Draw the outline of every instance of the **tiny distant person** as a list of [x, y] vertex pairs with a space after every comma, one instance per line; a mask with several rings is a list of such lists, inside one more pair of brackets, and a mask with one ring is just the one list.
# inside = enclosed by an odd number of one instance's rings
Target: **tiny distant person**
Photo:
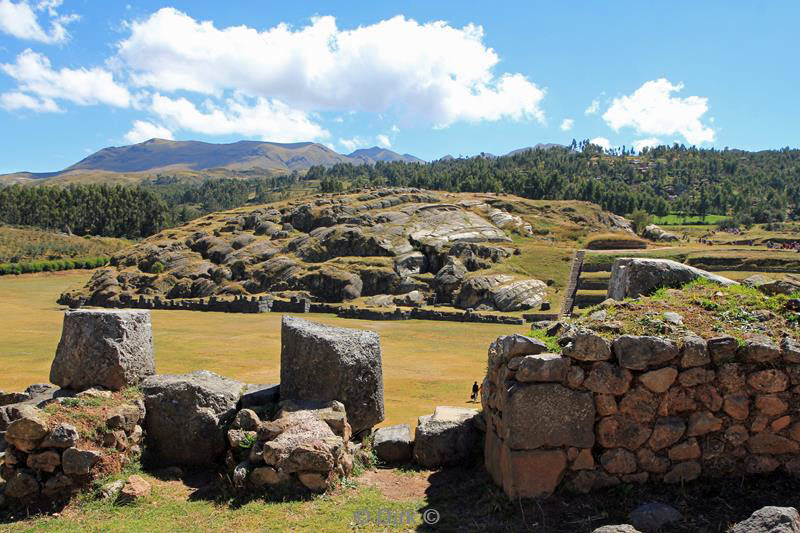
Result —
[[476, 402], [480, 388], [477, 382], [478, 381], [475, 381], [472, 387], [471, 400], [472, 402]]

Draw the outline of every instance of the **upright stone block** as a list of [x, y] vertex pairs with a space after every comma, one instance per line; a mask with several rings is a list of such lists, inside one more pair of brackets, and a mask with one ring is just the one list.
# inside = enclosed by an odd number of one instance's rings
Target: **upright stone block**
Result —
[[150, 312], [140, 310], [84, 310], [67, 311], [64, 317], [62, 334], [50, 372], [50, 381], [64, 388], [79, 390], [99, 386], [115, 390], [138, 384], [145, 378], [155, 373], [155, 367]]
[[285, 399], [323, 401], [337, 400], [343, 403], [354, 434], [372, 427], [384, 419], [384, 400], [380, 338], [376, 333], [360, 330], [331, 327], [296, 318], [285, 316], [282, 323], [281, 369], [280, 398]]

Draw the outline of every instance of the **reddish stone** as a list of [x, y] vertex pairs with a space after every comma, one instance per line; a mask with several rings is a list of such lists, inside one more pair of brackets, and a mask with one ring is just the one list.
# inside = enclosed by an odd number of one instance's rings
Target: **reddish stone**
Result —
[[769, 369], [755, 372], [749, 375], [747, 382], [753, 388], [761, 392], [772, 393], [785, 391], [788, 388], [789, 382], [788, 376], [780, 370], [776, 369]]
[[663, 480], [666, 483], [678, 483], [691, 481], [698, 478], [701, 472], [701, 465], [695, 461], [686, 461], [675, 465], [668, 473], [664, 475]]
[[737, 363], [727, 363], [718, 368], [717, 375], [717, 379], [724, 392], [730, 394], [741, 393], [744, 389], [745, 383], [745, 379], [742, 373], [741, 365]]
[[777, 395], [773, 394], [769, 395], [761, 395], [757, 396], [755, 403], [758, 410], [763, 414], [767, 416], [777, 416], [786, 412], [788, 408], [788, 404]]
[[775, 470], [780, 466], [780, 462], [776, 459], [774, 457], [761, 455], [763, 456], [750, 456], [746, 457], [744, 463], [746, 472], [752, 474], [759, 474], [771, 472]]
[[621, 415], [602, 418], [596, 427], [596, 437], [599, 444], [606, 448], [612, 448], [623, 447], [629, 450], [635, 450], [645, 443], [652, 433], [651, 429], [627, 416]]
[[715, 374], [713, 370], [706, 370], [703, 368], [693, 368], [688, 370], [681, 372], [678, 378], [680, 384], [685, 387], [692, 387], [698, 385], [712, 382], [714, 380]]
[[720, 410], [723, 404], [723, 400], [716, 388], [710, 385], [702, 385], [695, 388], [695, 399], [712, 412], [716, 412]]
[[674, 385], [664, 396], [658, 411], [659, 415], [664, 416], [682, 413], [696, 410], [697, 405], [694, 400], [692, 391]]
[[607, 362], [600, 362], [593, 364], [588, 376], [583, 383], [584, 387], [596, 393], [605, 394], [621, 395], [628, 391], [632, 377], [632, 373], [628, 370]]
[[620, 483], [619, 479], [606, 473], [601, 470], [584, 470], [579, 472], [571, 479], [567, 485], [570, 490], [578, 493], [585, 494], [595, 490], [617, 485]]
[[773, 421], [770, 426], [772, 431], [776, 433], [779, 432], [787, 427], [791, 424], [791, 415], [785, 415]]
[[670, 461], [664, 457], [657, 455], [652, 451], [646, 448], [643, 448], [637, 451], [637, 459], [641, 468], [648, 472], [656, 474], [662, 474], [667, 471], [670, 465]]
[[687, 436], [700, 436], [712, 432], [722, 430], [722, 420], [707, 411], [694, 412], [690, 417], [687, 432]]
[[26, 463], [29, 468], [40, 471], [51, 473], [55, 471], [57, 467], [59, 467], [61, 463], [61, 458], [59, 453], [49, 450], [38, 453], [30, 454], [27, 459]]
[[747, 442], [747, 446], [751, 453], [756, 454], [785, 454], [787, 453], [796, 454], [800, 452], [800, 444], [790, 439], [770, 433], [763, 432], [752, 436]]
[[502, 462], [503, 489], [510, 499], [527, 498], [534, 498], [547, 496], [553, 493], [560, 482], [566, 469], [567, 463], [566, 454], [561, 450], [527, 450], [521, 451], [511, 450], [506, 453], [507, 459]]
[[761, 432], [765, 430], [769, 423], [769, 419], [766, 416], [759, 414], [753, 420], [751, 424], [751, 432]]
[[643, 484], [647, 482], [649, 478], [648, 472], [637, 472], [637, 473], [622, 475], [621, 480], [625, 483]]
[[749, 438], [749, 433], [747, 429], [742, 425], [733, 425], [726, 430], [725, 435], [725, 440], [735, 447], [740, 446], [746, 442]]
[[699, 459], [701, 455], [701, 451], [697, 441], [695, 438], [691, 438], [669, 449], [668, 456], [671, 461], [683, 461], [695, 459]]
[[659, 418], [656, 422], [651, 436], [648, 442], [648, 446], [654, 451], [658, 451], [674, 444], [682, 437], [686, 430], [686, 425], [682, 419], [678, 417], [670, 417], [666, 418]]
[[583, 369], [579, 366], [574, 365], [569, 368], [567, 374], [566, 381], [568, 386], [572, 388], [577, 389], [581, 387], [585, 378], [585, 373]]
[[616, 401], [614, 396], [610, 394], [597, 394], [595, 397], [595, 404], [597, 413], [601, 416], [609, 416], [617, 413], [618, 409]]
[[594, 469], [594, 459], [592, 454], [591, 449], [582, 449], [578, 454], [571, 464], [570, 469], [575, 471], [582, 470], [589, 470]]
[[657, 397], [643, 387], [638, 387], [625, 394], [620, 402], [619, 409], [621, 413], [629, 416], [639, 422], [647, 422], [652, 421], [655, 416], [659, 403]]
[[792, 425], [788, 432], [789, 436], [794, 440], [800, 442], [800, 423], [794, 423], [796, 424]]
[[749, 415], [749, 397], [743, 394], [732, 394], [725, 397], [723, 405], [723, 411], [736, 420], [745, 420]]
[[629, 474], [636, 471], [637, 464], [635, 455], [629, 451], [619, 448], [606, 450], [600, 457], [600, 462], [603, 467], [608, 473], [617, 475], [622, 474]]
[[677, 368], [669, 367], [655, 370], [642, 374], [639, 378], [643, 385], [653, 392], [661, 394], [660, 393], [665, 393], [674, 382], [678, 374]]

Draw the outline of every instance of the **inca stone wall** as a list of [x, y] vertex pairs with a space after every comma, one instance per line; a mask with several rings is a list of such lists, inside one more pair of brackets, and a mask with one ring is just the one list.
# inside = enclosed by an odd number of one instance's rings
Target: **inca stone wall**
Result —
[[494, 479], [511, 498], [548, 495], [561, 485], [581, 493], [617, 484], [653, 482], [676, 483], [691, 481], [701, 476], [722, 476], [763, 473], [783, 469], [792, 473], [800, 472], [800, 344], [786, 336], [779, 346], [768, 339], [756, 337], [742, 344], [728, 335], [710, 339], [688, 336], [678, 342], [656, 337], [621, 336], [608, 340], [590, 330], [564, 326], [559, 341], [563, 353], [548, 353], [544, 343], [518, 335], [500, 337], [489, 347], [488, 372], [482, 388], [482, 403], [486, 419], [485, 464]]

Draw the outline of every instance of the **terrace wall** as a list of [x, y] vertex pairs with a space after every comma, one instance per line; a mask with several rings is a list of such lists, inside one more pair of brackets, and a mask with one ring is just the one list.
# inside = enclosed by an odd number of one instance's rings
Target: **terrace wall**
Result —
[[482, 389], [482, 403], [486, 419], [485, 464], [494, 479], [511, 498], [544, 496], [563, 486], [581, 493], [621, 483], [678, 483], [691, 481], [701, 476], [737, 476], [783, 470], [800, 474], [800, 347], [787, 337], [779, 347], [762, 337], [741, 345], [732, 336], [705, 340], [688, 336], [678, 343], [657, 337], [622, 336], [608, 340], [588, 330], [571, 330], [562, 337], [563, 354], [537, 353], [545, 348], [522, 336], [501, 337], [490, 346], [488, 370]]

